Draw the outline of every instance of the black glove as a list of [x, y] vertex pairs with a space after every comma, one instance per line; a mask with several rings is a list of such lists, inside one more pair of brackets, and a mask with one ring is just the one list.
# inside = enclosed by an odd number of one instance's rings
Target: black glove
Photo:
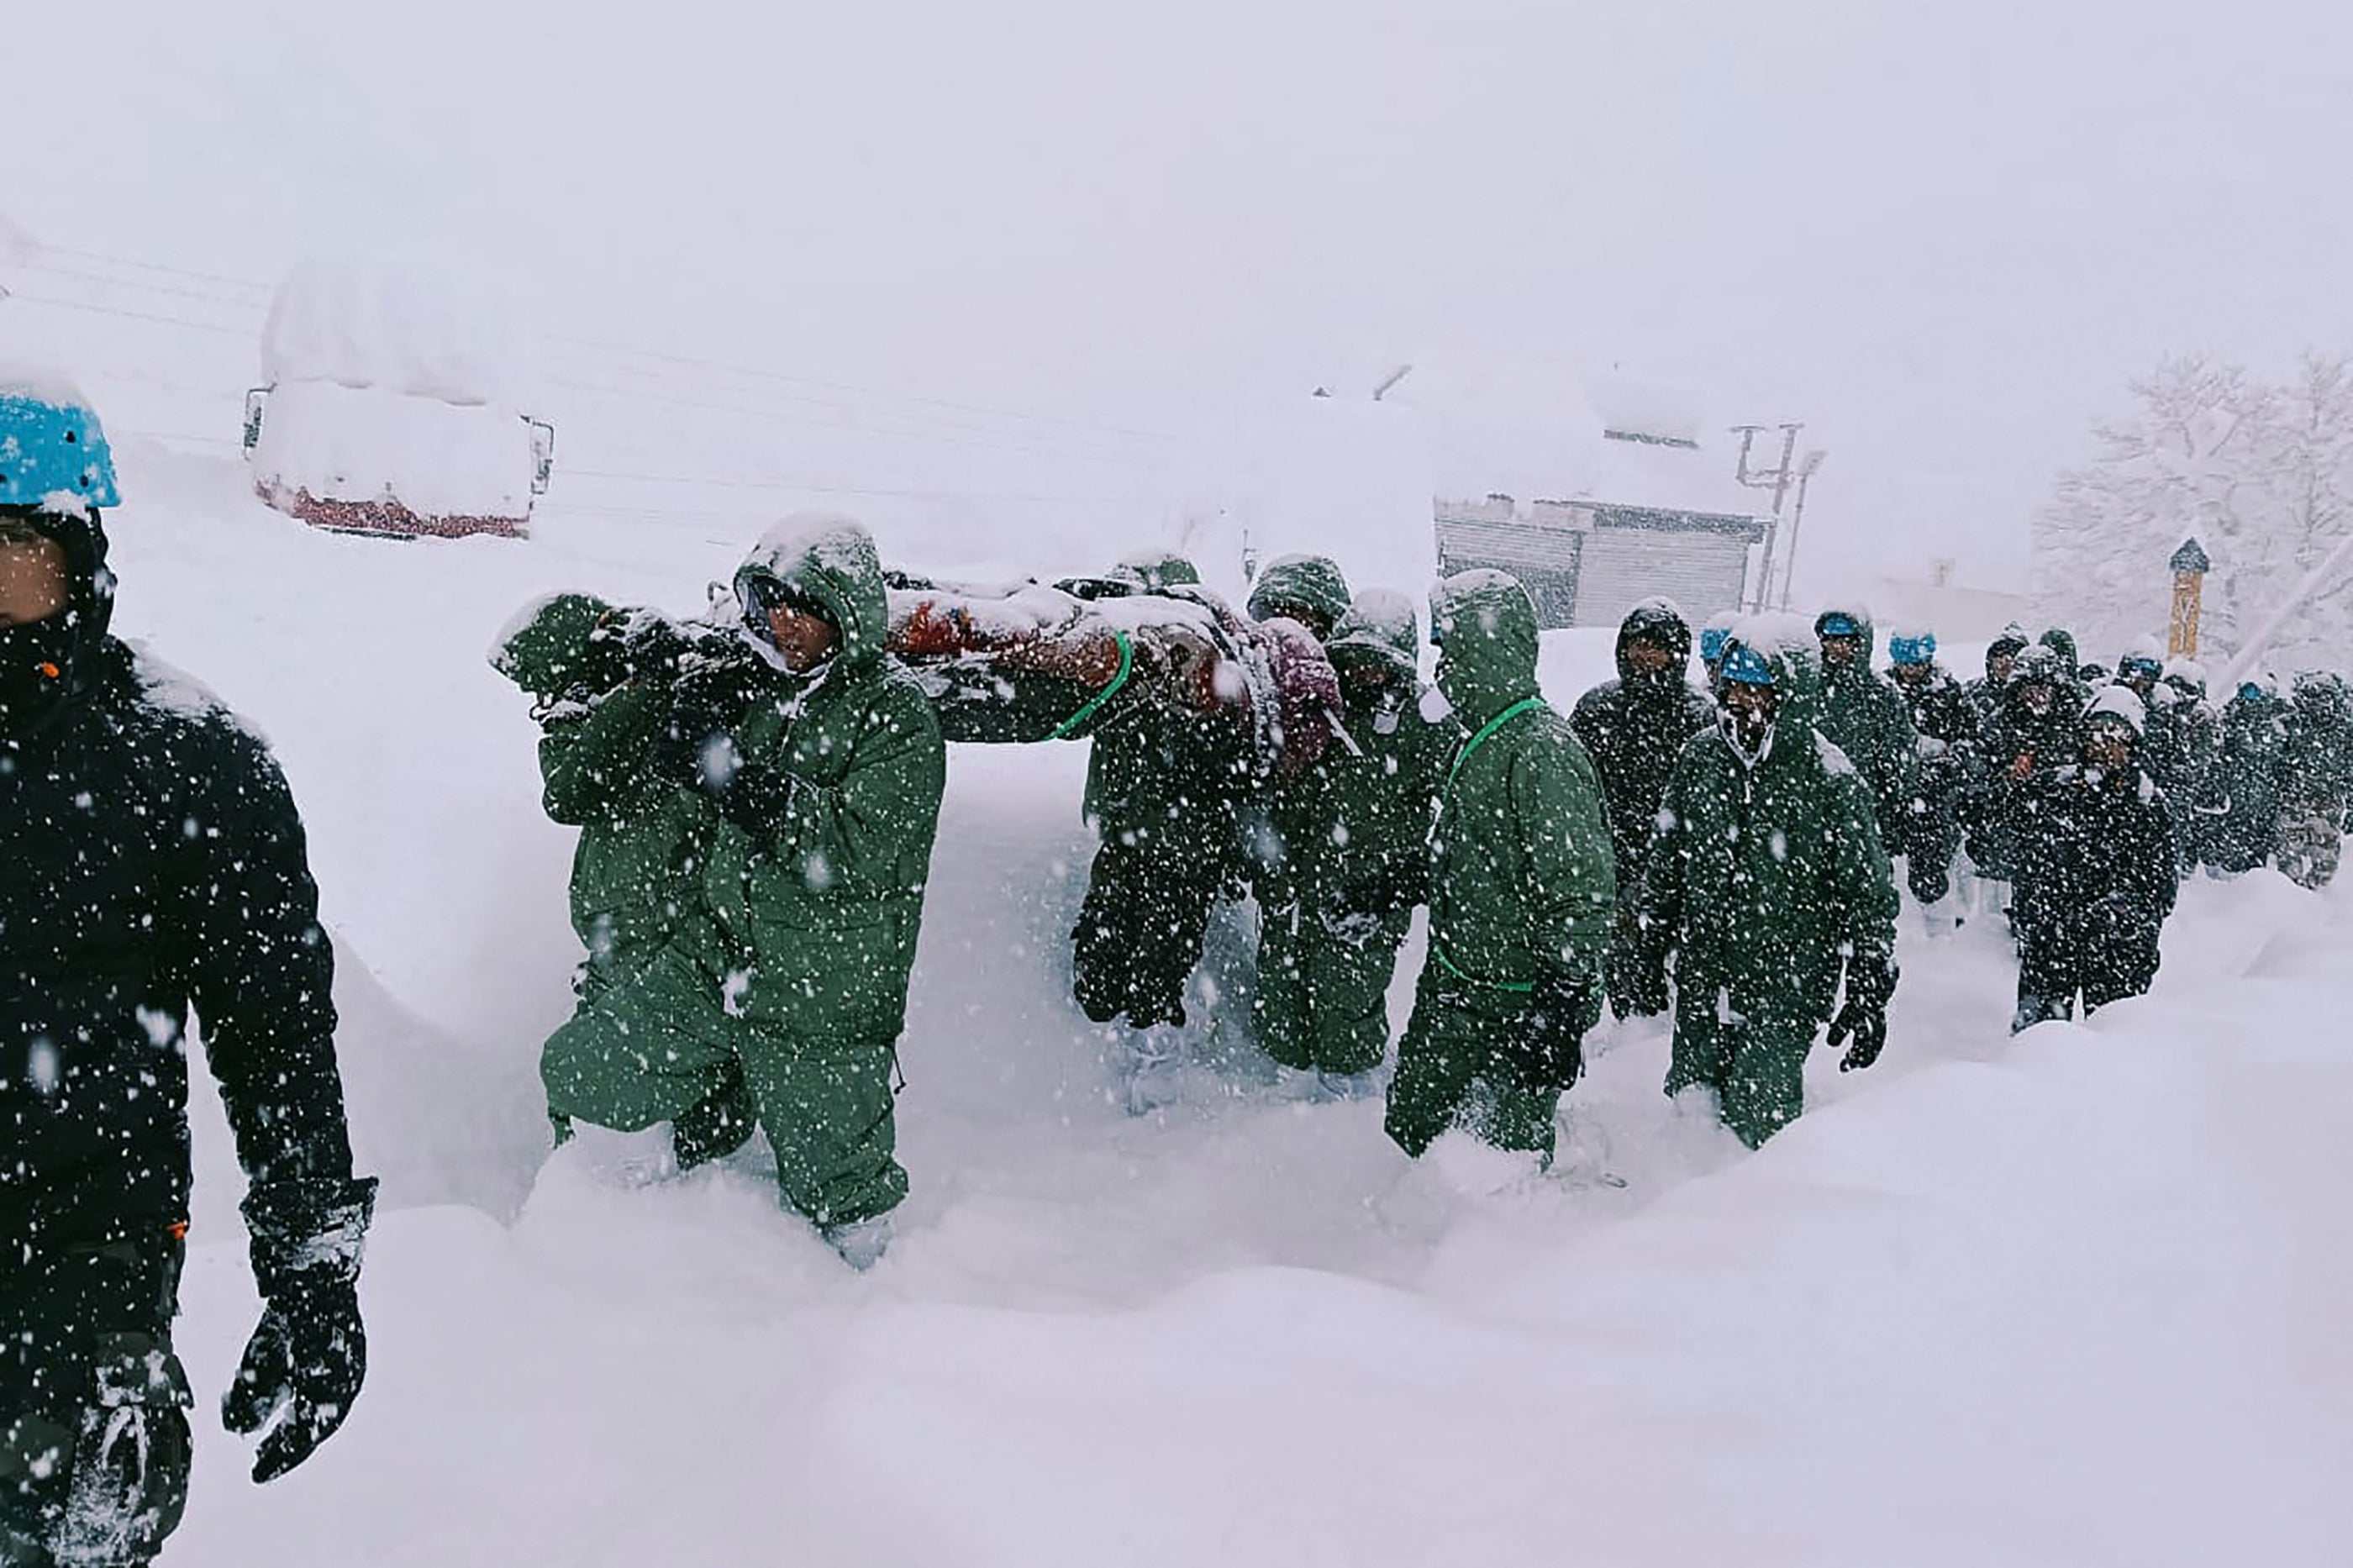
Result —
[[[717, 802], [723, 815], [734, 825], [754, 835], [773, 835], [793, 815], [797, 801], [820, 789], [787, 769], [730, 761], [724, 767], [704, 770], [700, 786]], [[728, 759], [734, 757], [733, 744], [723, 740]]]
[[1922, 857], [1915, 852], [1907, 858], [1907, 876], [1910, 889], [1915, 899], [1924, 905], [1935, 904], [1947, 896], [1951, 889], [1949, 872], [1947, 865]]
[[255, 1482], [267, 1482], [300, 1465], [343, 1424], [364, 1382], [367, 1350], [355, 1285], [377, 1183], [370, 1178], [347, 1182], [279, 1182], [256, 1186], [242, 1205], [251, 1235], [251, 1259], [266, 1308], [221, 1405], [224, 1426], [240, 1436], [263, 1432], [252, 1473]]
[[1567, 1091], [1583, 1073], [1582, 1039], [1599, 1019], [1603, 1003], [1602, 988], [1596, 976], [1565, 972], [1548, 975], [1535, 984], [1523, 1026], [1525, 1038], [1517, 1064], [1525, 1087], [1533, 1092]]
[[701, 787], [705, 782], [712, 741], [726, 737], [743, 720], [755, 695], [745, 671], [729, 663], [713, 663], [689, 668], [672, 687], [669, 711], [650, 747], [651, 762], [659, 776], [689, 787]]
[[1844, 1004], [1832, 1020], [1827, 1038], [1833, 1047], [1852, 1038], [1852, 1045], [1840, 1064], [1841, 1072], [1869, 1068], [1878, 1058], [1886, 1041], [1886, 1012], [1898, 975], [1891, 955], [1885, 953], [1856, 954], [1846, 960]]
[[1666, 1012], [1671, 1003], [1663, 952], [1646, 938], [1638, 920], [1630, 916], [1617, 922], [1604, 963], [1609, 1002], [1620, 1018], [1656, 1016]]

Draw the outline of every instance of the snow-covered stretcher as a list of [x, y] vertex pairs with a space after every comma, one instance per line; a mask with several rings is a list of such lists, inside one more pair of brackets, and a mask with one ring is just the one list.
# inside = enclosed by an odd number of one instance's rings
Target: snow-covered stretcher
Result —
[[1119, 578], [984, 585], [948, 583], [892, 572], [889, 646], [915, 673], [933, 700], [950, 741], [1012, 744], [1085, 737], [1166, 718], [1190, 721], [1206, 743], [1229, 756], [1238, 775], [1260, 785], [1287, 781], [1313, 763], [1338, 731], [1339, 687], [1333, 667], [1312, 634], [1290, 620], [1251, 621], [1236, 614], [1214, 595], [1189, 586], [1152, 594]]

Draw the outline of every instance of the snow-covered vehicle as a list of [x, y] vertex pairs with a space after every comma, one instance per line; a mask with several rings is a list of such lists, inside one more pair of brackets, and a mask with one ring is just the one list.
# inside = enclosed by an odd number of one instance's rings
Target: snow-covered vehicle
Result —
[[522, 412], [526, 358], [512, 313], [465, 293], [432, 275], [372, 264], [312, 260], [295, 268], [279, 287], [261, 345], [265, 384], [248, 395], [243, 443], [260, 499], [278, 510], [321, 527], [400, 536], [523, 535], [553, 468], [554, 428]]

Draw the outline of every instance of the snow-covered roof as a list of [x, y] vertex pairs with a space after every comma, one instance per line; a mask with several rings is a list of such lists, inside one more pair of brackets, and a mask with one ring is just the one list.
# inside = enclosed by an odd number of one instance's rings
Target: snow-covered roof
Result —
[[[1600, 368], [1510, 362], [1482, 363], [1434, 362], [1422, 366], [1392, 395], [1420, 409], [1430, 424], [1440, 492], [1449, 495], [1512, 494], [1524, 501], [1545, 500], [1747, 517], [1769, 511], [1769, 492], [1744, 486], [1735, 478], [1739, 442], [1725, 419], [1711, 417], [1704, 398], [1688, 388]], [[1770, 446], [1751, 457], [1767, 465], [1778, 458], [1778, 433], [1769, 431]]]
[[311, 381], [381, 389], [456, 404], [519, 406], [527, 400], [530, 360], [525, 333], [512, 303], [427, 268], [343, 258], [315, 258], [298, 264], [280, 283], [265, 327], [261, 351], [263, 378], [272, 384]]

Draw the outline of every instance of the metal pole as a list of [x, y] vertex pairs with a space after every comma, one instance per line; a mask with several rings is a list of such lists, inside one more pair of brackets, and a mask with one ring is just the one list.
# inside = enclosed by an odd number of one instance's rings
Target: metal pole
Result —
[[[1795, 424], [1785, 424], [1780, 426], [1784, 436], [1783, 447], [1778, 465], [1774, 473], [1773, 516], [1776, 532], [1778, 536], [1792, 474], [1792, 462], [1798, 435], [1802, 426]], [[1796, 542], [1793, 523], [1788, 551], [1784, 552], [1781, 607], [1787, 609], [1788, 575]], [[1770, 582], [1766, 584], [1767, 597], [1760, 604], [1760, 610], [1770, 604]]]
[[[1767, 530], [1756, 591], [1746, 608], [1753, 612], [1762, 612], [1769, 603], [1776, 546], [1778, 533], [1778, 518]], [[1755, 436], [1763, 428], [1757, 425], [1732, 427], [1742, 438], [1736, 460], [1736, 481], [1750, 488], [1761, 488], [1758, 476], [1753, 476], [1748, 467]]]
[[1779, 608], [1786, 612], [1789, 607], [1799, 535], [1811, 475], [1810, 471], [1799, 474], [1798, 483], [1797, 498], [1790, 522], [1790, 531]]

